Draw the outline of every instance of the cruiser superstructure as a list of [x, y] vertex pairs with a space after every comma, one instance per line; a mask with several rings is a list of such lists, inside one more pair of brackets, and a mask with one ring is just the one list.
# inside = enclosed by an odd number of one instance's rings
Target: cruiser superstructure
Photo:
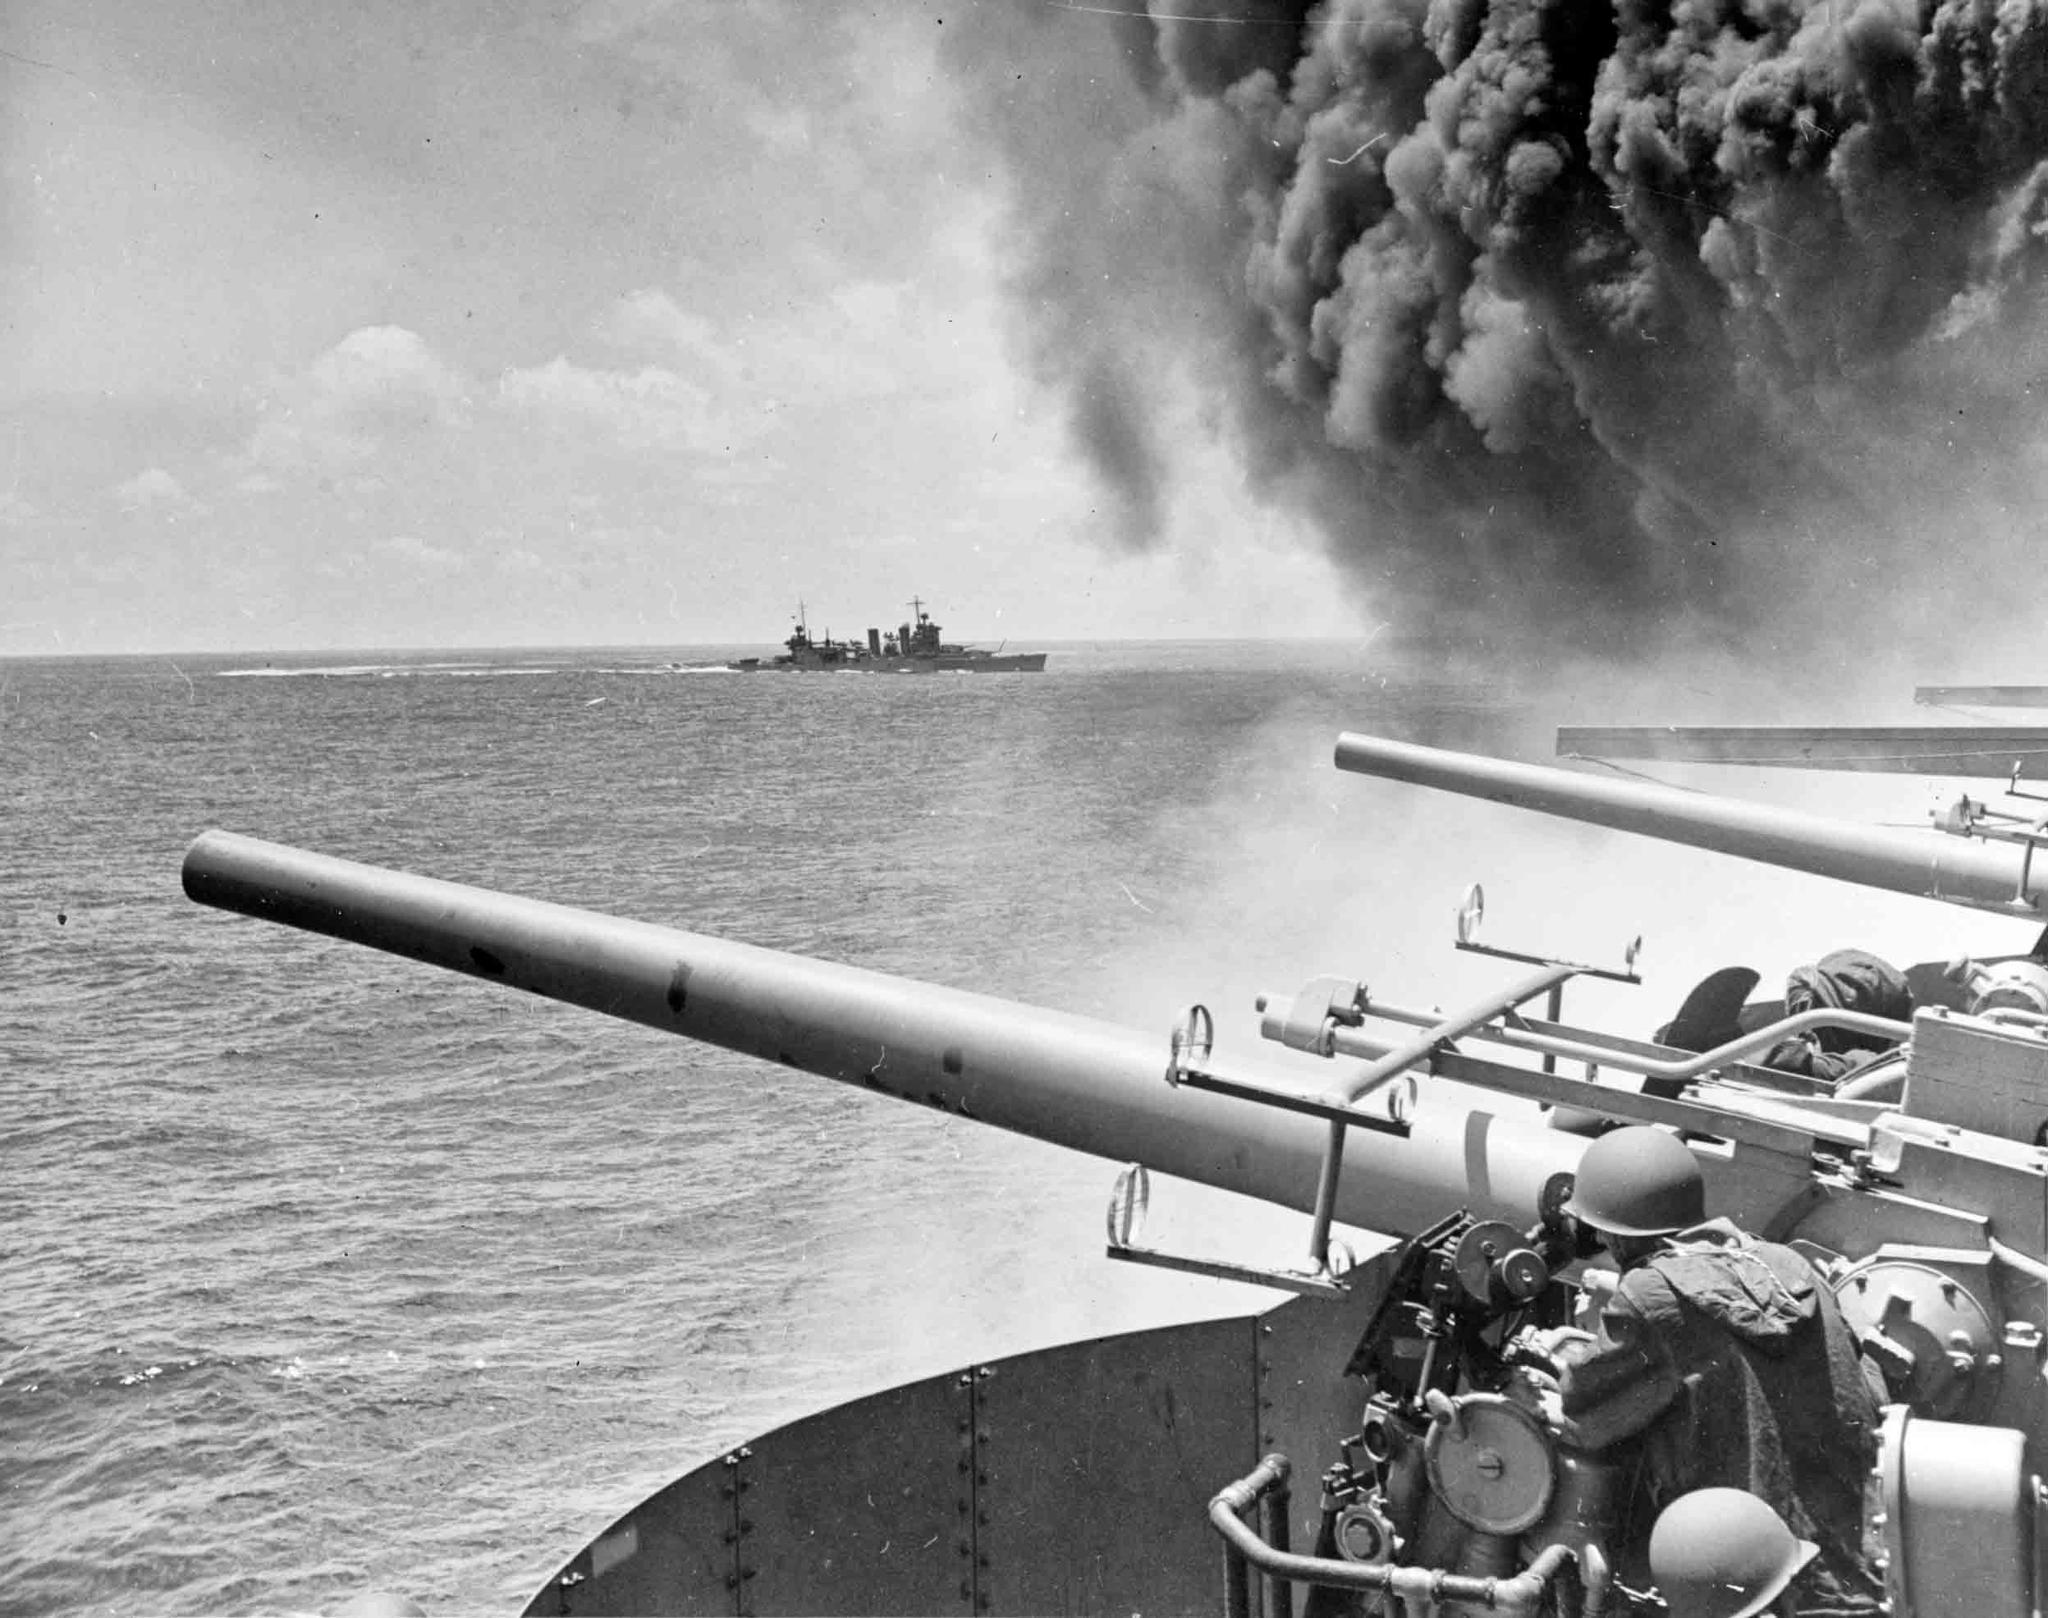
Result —
[[1011, 654], [942, 641], [940, 628], [924, 609], [921, 598], [912, 598], [913, 619], [888, 632], [869, 626], [864, 642], [834, 640], [829, 631], [821, 638], [813, 638], [808, 628], [806, 611], [801, 601], [794, 629], [784, 642], [786, 652], [769, 660], [745, 657], [729, 666], [745, 672], [821, 672], [906, 673], [959, 672], [1043, 672], [1047, 654], [1040, 652]]

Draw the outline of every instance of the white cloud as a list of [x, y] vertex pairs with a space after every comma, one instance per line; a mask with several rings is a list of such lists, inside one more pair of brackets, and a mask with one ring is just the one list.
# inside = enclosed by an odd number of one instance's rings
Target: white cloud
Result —
[[497, 398], [503, 406], [541, 419], [596, 428], [631, 450], [679, 451], [704, 455], [723, 455], [750, 432], [742, 433], [733, 420], [715, 407], [710, 391], [665, 368], [645, 366], [634, 372], [585, 368], [560, 355], [545, 366], [506, 372], [500, 379]]
[[115, 486], [112, 493], [121, 510], [130, 513], [151, 511], [173, 516], [191, 514], [204, 509], [188, 493], [176, 478], [162, 468], [152, 467]]
[[905, 289], [893, 283], [853, 282], [773, 316], [750, 312], [728, 331], [678, 304], [667, 292], [644, 288], [622, 299], [605, 325], [605, 335], [628, 348], [652, 348], [717, 390], [745, 394], [753, 408], [879, 397], [899, 392], [903, 384], [894, 355], [904, 340]]
[[247, 464], [284, 470], [308, 470], [340, 462], [362, 460], [374, 453], [375, 443], [367, 436], [347, 429], [343, 423], [289, 410], [280, 417], [259, 424], [245, 447], [244, 460]]
[[278, 412], [260, 423], [251, 435], [238, 464], [245, 470], [237, 486], [247, 492], [272, 492], [277, 486], [271, 471], [321, 470], [368, 461], [392, 438], [436, 427], [465, 425], [471, 406], [464, 380], [415, 333], [398, 326], [358, 328], [311, 362], [303, 372], [277, 385], [273, 400]]
[[372, 404], [407, 396], [453, 401], [464, 396], [460, 378], [429, 349], [419, 335], [399, 326], [361, 327], [313, 362], [306, 375], [320, 397], [342, 406]]
[[629, 351], [653, 348], [670, 356], [695, 361], [695, 368], [708, 371], [725, 383], [743, 381], [744, 358], [720, 340], [716, 325], [704, 316], [683, 308], [669, 294], [658, 289], [640, 289], [621, 298], [602, 327], [602, 335]]

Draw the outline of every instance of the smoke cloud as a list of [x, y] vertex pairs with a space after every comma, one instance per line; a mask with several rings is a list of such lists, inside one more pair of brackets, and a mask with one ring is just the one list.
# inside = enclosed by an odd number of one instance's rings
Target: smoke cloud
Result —
[[1126, 543], [1152, 543], [1166, 518], [1172, 388], [1191, 386], [1265, 498], [1311, 515], [1373, 613], [1508, 638], [1568, 615], [1596, 645], [1640, 651], [1686, 629], [1795, 646], [1823, 626], [1885, 636], [1945, 633], [2033, 551], [2024, 518], [2048, 487], [2040, 269], [2048, 249], [2048, 0], [1340, 0], [1307, 9], [1264, 0], [1157, 0], [1151, 13], [992, 6], [949, 34], [949, 55], [1006, 175], [1016, 233], [1011, 283], [1039, 376], [1067, 391], [1075, 436], [1112, 492]]

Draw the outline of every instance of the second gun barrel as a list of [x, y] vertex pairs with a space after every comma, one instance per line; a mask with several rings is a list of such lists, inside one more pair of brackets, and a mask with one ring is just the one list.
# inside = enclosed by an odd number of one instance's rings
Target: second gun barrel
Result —
[[1939, 834], [1853, 824], [1813, 814], [1647, 783], [1611, 781], [1551, 767], [1475, 755], [1347, 732], [1338, 739], [1334, 761], [1341, 770], [1427, 786], [1874, 888], [2011, 913], [2035, 911], [2048, 884], [2048, 871], [2034, 869], [2019, 849]]

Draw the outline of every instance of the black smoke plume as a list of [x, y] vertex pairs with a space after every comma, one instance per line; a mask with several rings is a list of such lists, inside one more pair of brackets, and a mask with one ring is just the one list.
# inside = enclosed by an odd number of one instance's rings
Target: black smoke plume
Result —
[[2034, 554], [2025, 514], [2048, 490], [2039, 273], [2048, 244], [2048, 0], [1343, 0], [1308, 8], [1248, 0], [1157, 0], [1151, 12], [991, 5], [948, 42], [1007, 178], [1017, 232], [1013, 286], [1041, 375], [1070, 390], [1075, 435], [1114, 492], [1128, 543], [1155, 538], [1167, 497], [1163, 378], [1192, 380], [1264, 497], [1312, 515], [1375, 615], [1455, 619], [1506, 639], [1566, 622], [1623, 651], [1687, 625], [1792, 644], [1822, 627], [1882, 637], [1949, 631]]

